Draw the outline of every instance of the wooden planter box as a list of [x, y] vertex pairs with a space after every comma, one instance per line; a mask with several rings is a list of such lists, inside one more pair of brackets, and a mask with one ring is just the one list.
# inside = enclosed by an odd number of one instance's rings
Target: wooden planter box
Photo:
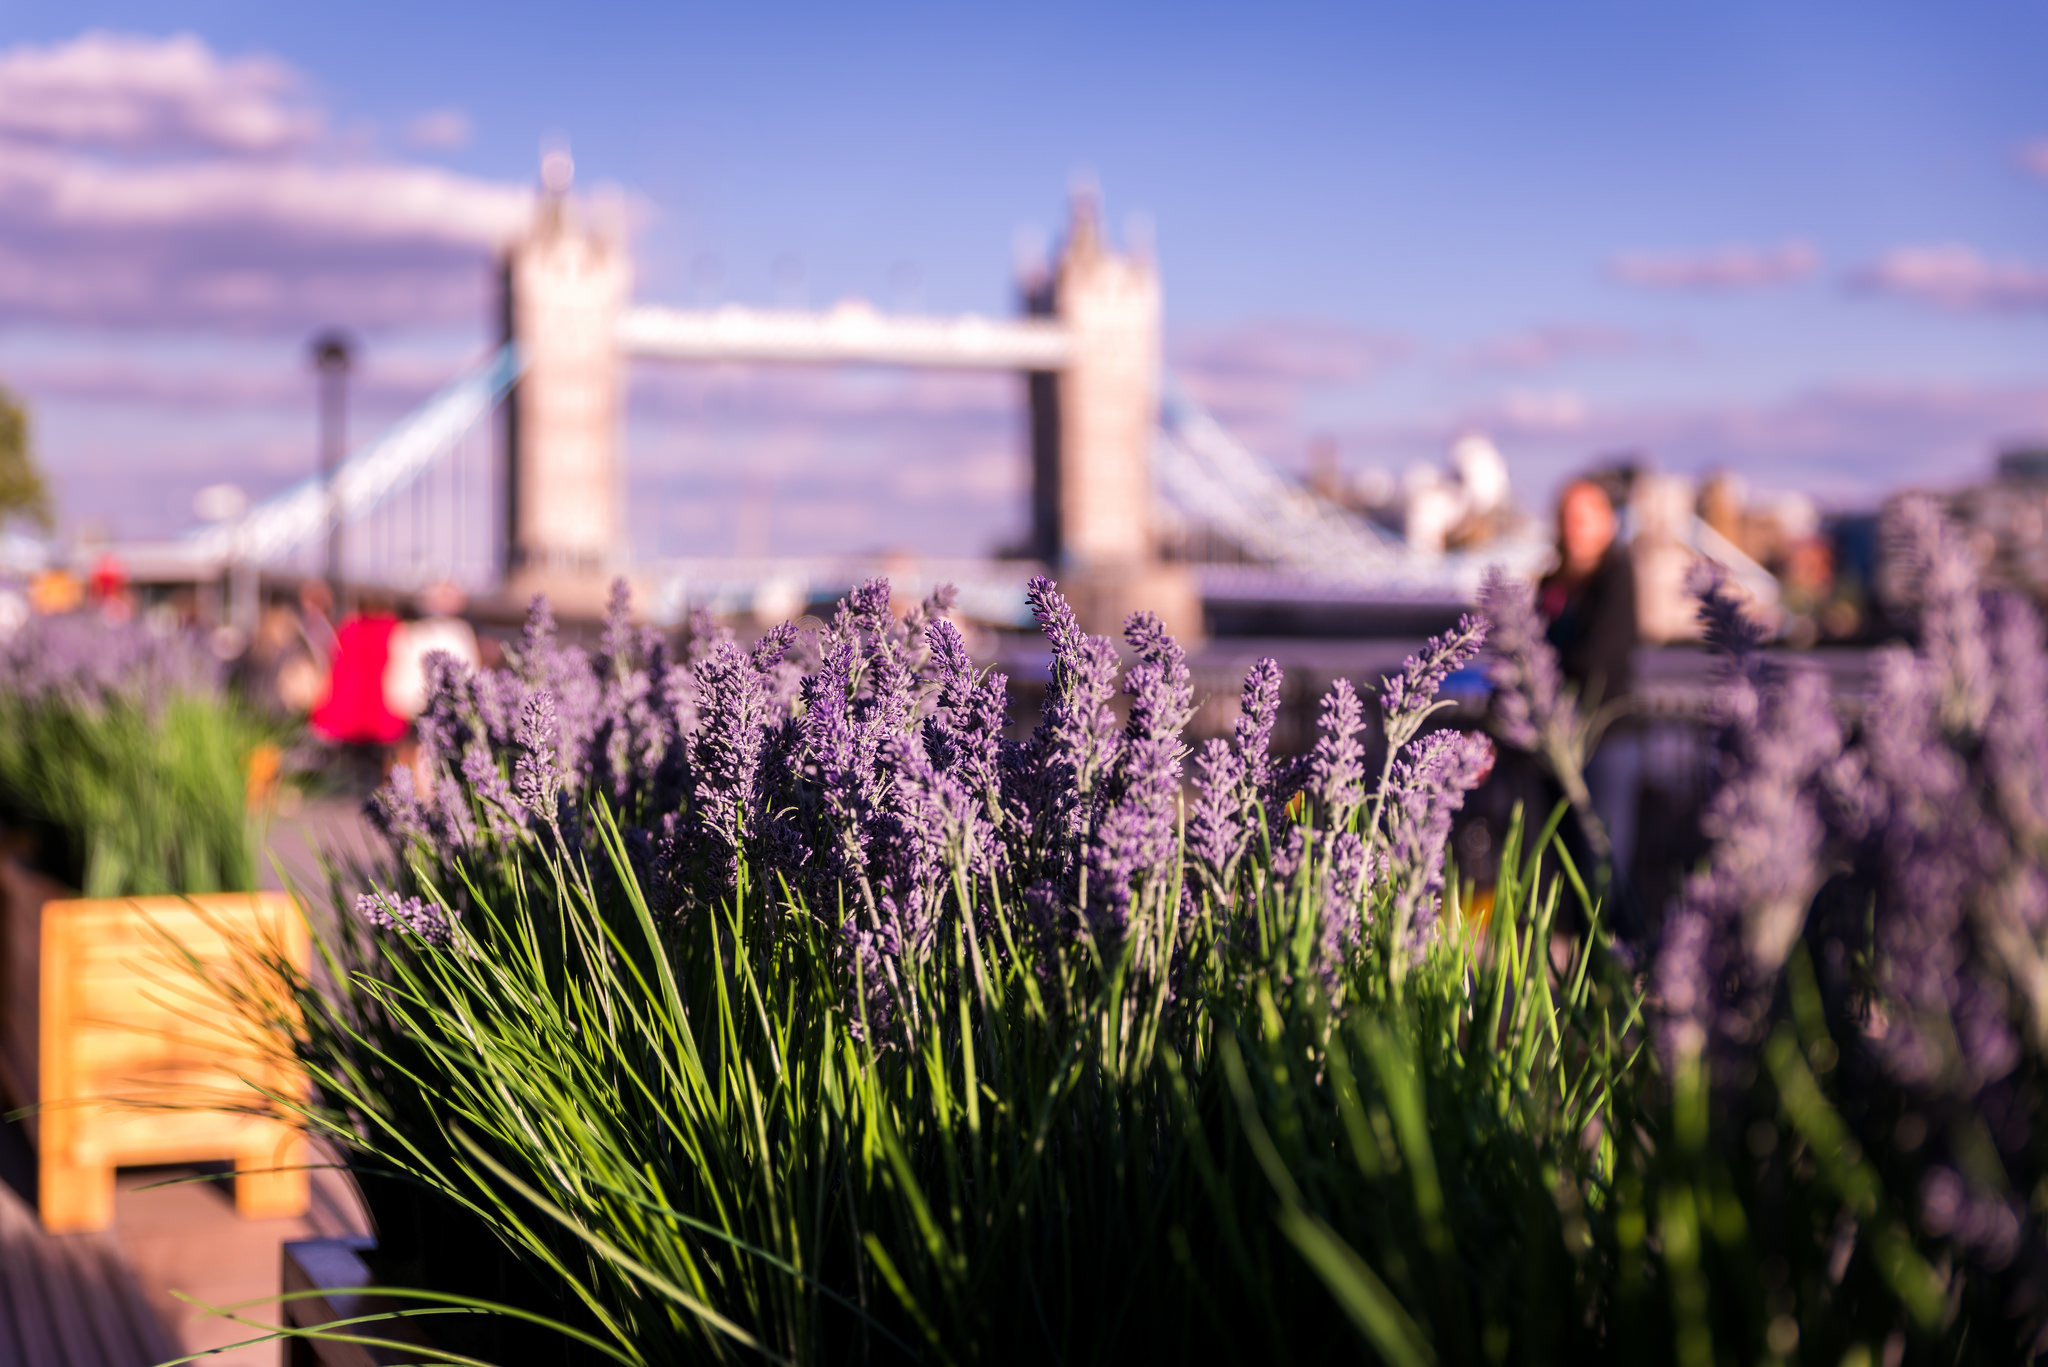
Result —
[[5, 924], [0, 946], [0, 1078], [15, 1105], [38, 1107], [26, 1125], [39, 1153], [39, 1213], [52, 1232], [104, 1229], [112, 1220], [115, 1169], [122, 1166], [232, 1160], [237, 1210], [246, 1217], [301, 1215], [307, 1206], [306, 1144], [298, 1131], [273, 1119], [200, 1108], [256, 1099], [244, 1078], [284, 1091], [299, 1085], [295, 1069], [264, 1052], [230, 1006], [210, 997], [165, 939], [209, 963], [226, 963], [241, 945], [262, 943], [281, 951], [303, 970], [307, 960], [308, 930], [294, 903], [283, 893], [208, 894], [196, 897], [77, 899], [10, 859], [0, 869]]

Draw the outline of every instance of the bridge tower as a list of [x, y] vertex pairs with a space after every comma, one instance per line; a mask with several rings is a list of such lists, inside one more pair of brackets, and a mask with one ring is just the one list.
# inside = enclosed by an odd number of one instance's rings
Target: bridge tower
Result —
[[618, 450], [625, 369], [616, 343], [619, 317], [628, 300], [632, 274], [624, 241], [584, 220], [566, 194], [574, 171], [565, 151], [543, 158], [541, 192], [531, 233], [511, 246], [504, 267], [504, 329], [521, 348], [526, 367], [507, 408], [506, 586], [515, 599], [543, 589], [573, 612], [601, 605], [608, 577], [624, 566]]
[[1187, 568], [1161, 562], [1153, 514], [1152, 451], [1158, 429], [1162, 364], [1162, 302], [1157, 267], [1147, 254], [1114, 252], [1102, 229], [1098, 199], [1086, 190], [1072, 199], [1069, 231], [1050, 276], [1023, 282], [1026, 312], [1055, 317], [1071, 338], [1071, 354], [1062, 370], [1028, 376], [1032, 437], [1032, 551], [1049, 563], [1089, 629], [1115, 634], [1130, 610], [1155, 610], [1183, 638], [1197, 637], [1203, 627], [1198, 594]]

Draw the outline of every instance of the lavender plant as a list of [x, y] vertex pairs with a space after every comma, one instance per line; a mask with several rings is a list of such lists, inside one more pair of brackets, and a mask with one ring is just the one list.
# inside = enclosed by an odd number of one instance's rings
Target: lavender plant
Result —
[[[1768, 661], [1719, 577], [1701, 578], [1702, 616], [1727, 662], [1718, 698], [1727, 775], [1707, 814], [1714, 853], [1675, 906], [1654, 966], [1661, 1046], [1680, 1088], [1712, 1089], [1732, 1130], [1755, 1124], [1758, 1148], [1772, 1153], [1780, 1119], [1789, 1144], [1820, 1159], [1816, 1217], [1833, 1222], [1827, 1257], [1845, 1303], [1857, 1270], [1884, 1293], [1870, 1318], [1895, 1345], [1967, 1342], [1996, 1361], [2048, 1348], [2048, 1251], [2033, 1194], [2048, 1177], [2038, 1140], [2044, 1038], [2038, 1029], [2048, 918], [2037, 795], [2048, 780], [2048, 666], [2038, 614], [2013, 596], [1982, 591], [1968, 545], [1927, 500], [1907, 499], [1890, 512], [1886, 529], [1901, 581], [1915, 585], [1918, 649], [1884, 648], [1859, 717], [1838, 718], [1819, 675]], [[1797, 1176], [1768, 1161], [1745, 1180], [1783, 1191]], [[1817, 1261], [1824, 1255], [1781, 1226], [1773, 1236]]]
[[[397, 1271], [480, 1301], [509, 1284], [474, 1271], [479, 1240], [513, 1249], [521, 1294], [619, 1361], [695, 1360], [749, 1350], [802, 1361], [846, 1356], [1184, 1358], [1202, 1348], [1317, 1359], [1367, 1343], [1394, 1361], [1478, 1351], [1474, 1332], [1596, 1343], [1551, 1182], [1596, 1203], [1627, 1006], [1584, 948], [1553, 992], [1548, 923], [1558, 898], [1515, 853], [1486, 934], [1443, 909], [1456, 883], [1444, 849], [1450, 819], [1491, 761], [1486, 740], [1431, 728], [1437, 685], [1480, 647], [1476, 621], [1429, 645], [1380, 694], [1389, 756], [1376, 777], [1365, 770], [1366, 703], [1347, 681], [1325, 698], [1315, 751], [1297, 763], [1270, 753], [1281, 675], [1270, 659], [1252, 668], [1233, 736], [1204, 748], [1187, 794], [1182, 737], [1194, 703], [1184, 654], [1152, 617], [1128, 623], [1129, 667], [1040, 579], [1029, 592], [1053, 653], [1052, 683], [1036, 730], [1010, 740], [1004, 680], [972, 666], [942, 594], [898, 620], [884, 583], [864, 584], [813, 630], [778, 629], [750, 647], [702, 628], [679, 655], [627, 628], [622, 599], [594, 658], [555, 645], [541, 610], [506, 672], [466, 677], [442, 664], [422, 735], [427, 762], [376, 799], [398, 869], [337, 931], [335, 986], [304, 986], [290, 1015], [320, 1100], [298, 1114], [348, 1149], [378, 1200]], [[433, 1215], [405, 1216], [425, 1189]]]
[[[1387, 1361], [2016, 1361], [2041, 1326], [2038, 1110], [2048, 962], [2040, 840], [2048, 804], [2048, 659], [2031, 609], [1976, 590], [1958, 538], [1910, 507], [1895, 531], [1926, 589], [1921, 648], [1888, 654], [1861, 714], [1839, 715], [1811, 673], [1778, 666], [1722, 585], [1702, 583], [1709, 635], [1728, 656], [1718, 702], [1725, 776], [1707, 818], [1716, 845], [1649, 950], [1652, 1021], [1556, 833], [1566, 803], [1530, 838], [1511, 828], [1482, 930], [1444, 848], [1452, 816], [1492, 761], [1487, 740], [1431, 726], [1437, 684], [1483, 646], [1476, 621], [1432, 642], [1377, 694], [1387, 758], [1367, 772], [1368, 701], [1346, 682], [1323, 699], [1314, 749], [1296, 761], [1271, 754], [1279, 668], [1252, 668], [1236, 726], [1181, 767], [1191, 692], [1180, 649], [1142, 616], [1116, 645], [1084, 631], [1049, 581], [1029, 590], [1054, 655], [1046, 705], [1031, 736], [1009, 739], [1004, 680], [973, 667], [940, 597], [897, 619], [881, 583], [851, 593], [829, 622], [743, 644], [705, 625], [680, 652], [628, 625], [622, 599], [595, 655], [557, 646], [541, 612], [505, 673], [440, 676], [423, 769], [378, 798], [400, 869], [335, 930], [336, 975], [278, 1010], [318, 1088], [299, 1118], [343, 1146], [377, 1198], [393, 1277], [561, 1322], [569, 1360], [1308, 1358], [1367, 1352]], [[1488, 589], [1506, 735], [1581, 761], [1587, 735], [1518, 594]], [[559, 1362], [566, 1350], [471, 1318], [433, 1323], [450, 1354]], [[1561, 934], [1559, 910], [1576, 896], [1586, 933]]]
[[160, 634], [140, 624], [83, 615], [34, 618], [0, 645], [0, 820], [34, 833], [49, 871], [91, 896], [242, 890], [255, 886], [256, 866], [246, 776], [249, 756], [271, 731], [223, 691], [217, 664], [200, 643], [185, 634]]

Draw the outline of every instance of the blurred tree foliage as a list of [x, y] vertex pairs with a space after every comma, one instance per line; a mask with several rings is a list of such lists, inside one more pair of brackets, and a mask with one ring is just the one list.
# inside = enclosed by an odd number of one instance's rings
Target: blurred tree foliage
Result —
[[21, 403], [5, 386], [0, 386], [0, 526], [18, 517], [26, 518], [45, 530], [52, 525], [51, 507], [47, 489], [30, 451], [27, 413]]

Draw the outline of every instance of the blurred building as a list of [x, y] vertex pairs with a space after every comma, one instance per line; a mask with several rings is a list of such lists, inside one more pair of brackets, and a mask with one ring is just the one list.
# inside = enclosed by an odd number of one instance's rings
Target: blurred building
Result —
[[1986, 583], [2025, 592], [2038, 603], [2048, 603], [2048, 445], [2028, 445], [2007, 450], [1998, 457], [1991, 481], [1952, 493], [1947, 500], [1951, 516], [1972, 534], [1985, 565]]
[[1504, 542], [1522, 542], [1542, 535], [1533, 519], [1516, 505], [1507, 463], [1496, 444], [1484, 433], [1468, 433], [1454, 440], [1440, 465], [1417, 461], [1397, 477], [1383, 468], [1369, 467], [1345, 479], [1336, 471], [1334, 448], [1322, 443], [1312, 452], [1310, 486], [1319, 495], [1378, 526], [1401, 536], [1410, 553], [1431, 558], [1459, 551], [1479, 551]]

